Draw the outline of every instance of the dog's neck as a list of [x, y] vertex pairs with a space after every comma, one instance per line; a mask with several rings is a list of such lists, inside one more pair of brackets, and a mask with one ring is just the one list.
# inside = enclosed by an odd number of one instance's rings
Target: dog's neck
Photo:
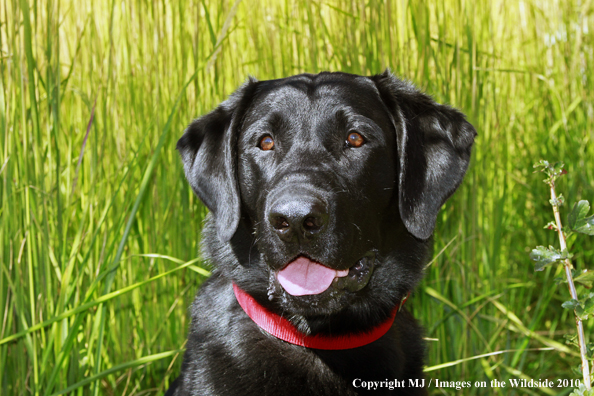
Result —
[[405, 296], [401, 302], [393, 309], [392, 313], [388, 319], [368, 332], [346, 335], [335, 336], [337, 337], [318, 335], [306, 335], [300, 332], [286, 319], [272, 312], [258, 303], [254, 298], [233, 283], [234, 293], [238, 302], [247, 315], [262, 329], [275, 337], [292, 344], [314, 349], [331, 350], [340, 350], [356, 348], [369, 344], [377, 340], [387, 333], [393, 323], [398, 312], [404, 304], [409, 295]]

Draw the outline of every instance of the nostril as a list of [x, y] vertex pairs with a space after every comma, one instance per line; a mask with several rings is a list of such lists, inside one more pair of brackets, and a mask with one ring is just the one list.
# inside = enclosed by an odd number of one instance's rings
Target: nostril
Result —
[[295, 243], [294, 242], [304, 243], [314, 239], [320, 234], [325, 227], [328, 221], [327, 207], [325, 203], [315, 197], [307, 195], [291, 194], [285, 194], [272, 201], [268, 214], [268, 227], [285, 242]]

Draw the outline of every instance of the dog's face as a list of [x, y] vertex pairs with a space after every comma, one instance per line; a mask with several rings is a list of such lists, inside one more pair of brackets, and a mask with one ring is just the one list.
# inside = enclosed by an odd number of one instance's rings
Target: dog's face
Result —
[[430, 255], [432, 233], [439, 208], [458, 186], [467, 167], [475, 131], [459, 112], [435, 102], [409, 85], [386, 73], [370, 78], [341, 73], [322, 73], [261, 82], [249, 81], [215, 110], [191, 124], [178, 144], [188, 178], [194, 190], [212, 213], [205, 240], [207, 256], [215, 256], [227, 276], [262, 303], [288, 317], [306, 333], [324, 332], [330, 318], [336, 318], [334, 325], [355, 322], [350, 328], [370, 326], [383, 319], [417, 282]]
[[311, 77], [300, 77], [265, 84], [245, 118], [238, 142], [238, 177], [240, 193], [247, 216], [253, 224], [258, 248], [271, 273], [270, 282], [274, 285], [278, 280], [282, 287], [271, 288], [275, 297], [286, 297], [286, 302], [305, 311], [315, 302], [319, 310], [341, 309], [355, 293], [364, 288], [372, 275], [376, 254], [382, 243], [383, 217], [388, 211], [395, 188], [395, 138], [389, 117], [371, 81], [365, 78], [351, 79], [347, 84], [336, 79], [312, 85]]

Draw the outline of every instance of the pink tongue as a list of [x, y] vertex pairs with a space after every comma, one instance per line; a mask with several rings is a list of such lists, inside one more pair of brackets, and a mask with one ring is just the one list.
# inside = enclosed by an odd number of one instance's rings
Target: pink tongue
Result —
[[348, 269], [339, 271], [329, 268], [303, 257], [299, 257], [279, 272], [277, 278], [284, 289], [288, 293], [295, 296], [310, 295], [319, 294], [328, 289], [335, 277], [345, 277], [348, 273]]

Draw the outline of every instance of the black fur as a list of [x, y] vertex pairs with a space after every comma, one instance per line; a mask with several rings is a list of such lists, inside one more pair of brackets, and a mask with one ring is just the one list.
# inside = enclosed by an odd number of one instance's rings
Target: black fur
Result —
[[[407, 379], [423, 379], [423, 346], [420, 328], [406, 309], [400, 311], [389, 333], [370, 345], [349, 350], [325, 351], [293, 346], [262, 331], [243, 311], [233, 295], [232, 281], [256, 299], [260, 304], [290, 320], [304, 334], [338, 335], [366, 331], [385, 321], [402, 298], [416, 286], [432, 253], [432, 235], [438, 210], [459, 185], [468, 166], [475, 130], [458, 110], [437, 103], [411, 85], [387, 73], [370, 77], [339, 73], [304, 74], [283, 79], [257, 82], [251, 79], [212, 112], [193, 122], [177, 144], [189, 183], [210, 211], [201, 241], [203, 254], [214, 266], [213, 275], [203, 285], [191, 309], [192, 322], [180, 377], [172, 385], [167, 395], [354, 395], [366, 392], [352, 384], [354, 380], [368, 381], [405, 380], [405, 387], [376, 389], [372, 394], [424, 395], [426, 389], [410, 387]], [[337, 270], [351, 268], [365, 256], [376, 263], [369, 282], [351, 285], [356, 289], [330, 288], [321, 294], [296, 297], [284, 292], [275, 274], [300, 254]], [[357, 148], [345, 144], [348, 134], [355, 131], [363, 136], [366, 144]], [[274, 139], [274, 150], [263, 151], [258, 144], [268, 134]], [[281, 220], [288, 219], [290, 226], [284, 229], [276, 224], [279, 210]], [[306, 228], [304, 218], [311, 219]]]

